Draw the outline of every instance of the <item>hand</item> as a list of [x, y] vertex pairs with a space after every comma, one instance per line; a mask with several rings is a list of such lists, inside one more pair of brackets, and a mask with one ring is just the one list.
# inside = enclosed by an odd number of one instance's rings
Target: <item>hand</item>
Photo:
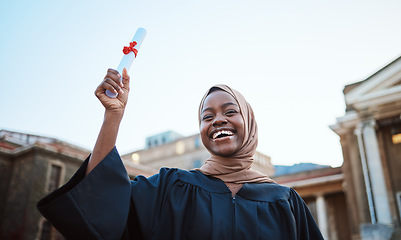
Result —
[[[129, 88], [129, 84], [130, 78], [128, 74], [126, 69], [124, 67], [123, 71], [122, 82], [120, 82], [120, 75], [117, 70], [112, 69], [108, 69], [107, 73], [104, 79], [95, 91], [95, 94], [107, 111], [111, 111], [124, 112], [128, 100]], [[111, 98], [107, 96], [105, 92], [107, 90], [118, 94], [116, 98]]]

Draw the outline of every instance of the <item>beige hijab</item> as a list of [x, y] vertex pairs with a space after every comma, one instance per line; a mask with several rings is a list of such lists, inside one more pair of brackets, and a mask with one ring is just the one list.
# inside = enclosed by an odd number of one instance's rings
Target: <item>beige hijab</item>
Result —
[[205, 99], [210, 93], [213, 88], [217, 88], [228, 93], [236, 100], [239, 105], [245, 126], [245, 134], [243, 142], [240, 149], [236, 153], [229, 157], [225, 157], [217, 156], [212, 154], [211, 156], [200, 169], [194, 169], [202, 172], [203, 174], [212, 176], [220, 179], [224, 181], [233, 194], [233, 197], [242, 186], [245, 183], [254, 183], [275, 182], [264, 174], [251, 168], [253, 161], [253, 156], [256, 150], [258, 141], [257, 130], [257, 126], [252, 108], [242, 95], [237, 91], [225, 85], [215, 85], [207, 91], [202, 100], [199, 107], [199, 125], [201, 121], [201, 113]]

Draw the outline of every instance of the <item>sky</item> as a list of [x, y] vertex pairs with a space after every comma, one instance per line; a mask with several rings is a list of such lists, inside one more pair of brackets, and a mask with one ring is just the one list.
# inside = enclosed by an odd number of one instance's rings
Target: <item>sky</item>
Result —
[[205, 91], [213, 85], [223, 83], [241, 92], [254, 109], [259, 130], [259, 151], [271, 157], [273, 164], [288, 165], [303, 162], [340, 166], [343, 162], [339, 137], [328, 127], [336, 122], [336, 118], [344, 115], [345, 107], [342, 91], [345, 85], [366, 79], [401, 55], [401, 32], [399, 28], [401, 21], [401, 1], [391, 0], [370, 1], [326, 0], [286, 1], [255, 0], [241, 1], [236, 0], [202, 1], [185, 0], [113, 1], [16, 1], [0, 1], [0, 69], [1, 75], [0, 116], [0, 129], [51, 137], [92, 150], [103, 120], [104, 109], [93, 93], [104, 77], [108, 68], [117, 68], [123, 55], [122, 48], [130, 42], [137, 28], [142, 27], [147, 30], [147, 35], [129, 72], [131, 79], [130, 97], [120, 129], [116, 147], [122, 155], [145, 147], [145, 137], [171, 130], [185, 136], [197, 133], [199, 129], [197, 115], [198, 105]]

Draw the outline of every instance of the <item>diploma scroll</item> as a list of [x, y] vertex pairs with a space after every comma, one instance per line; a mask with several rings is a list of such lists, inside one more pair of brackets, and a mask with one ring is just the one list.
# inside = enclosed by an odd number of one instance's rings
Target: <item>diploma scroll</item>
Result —
[[[146, 34], [146, 30], [143, 28], [138, 28], [131, 42], [129, 47], [124, 47], [124, 55], [121, 60], [119, 65], [116, 70], [120, 73], [121, 77], [120, 81], [122, 81], [122, 73], [124, 68], [126, 68], [128, 72], [135, 58], [144, 38], [145, 38]], [[106, 90], [106, 95], [112, 98], [118, 97], [117, 96], [117, 94], [112, 92], [108, 90]]]

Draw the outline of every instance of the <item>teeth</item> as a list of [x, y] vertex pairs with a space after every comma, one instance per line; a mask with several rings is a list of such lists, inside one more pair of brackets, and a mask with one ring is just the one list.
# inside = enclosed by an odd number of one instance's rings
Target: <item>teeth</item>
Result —
[[223, 131], [219, 131], [213, 134], [213, 139], [215, 139], [222, 134], [224, 134], [230, 136], [234, 134], [233, 132], [226, 130], [221, 130]]

